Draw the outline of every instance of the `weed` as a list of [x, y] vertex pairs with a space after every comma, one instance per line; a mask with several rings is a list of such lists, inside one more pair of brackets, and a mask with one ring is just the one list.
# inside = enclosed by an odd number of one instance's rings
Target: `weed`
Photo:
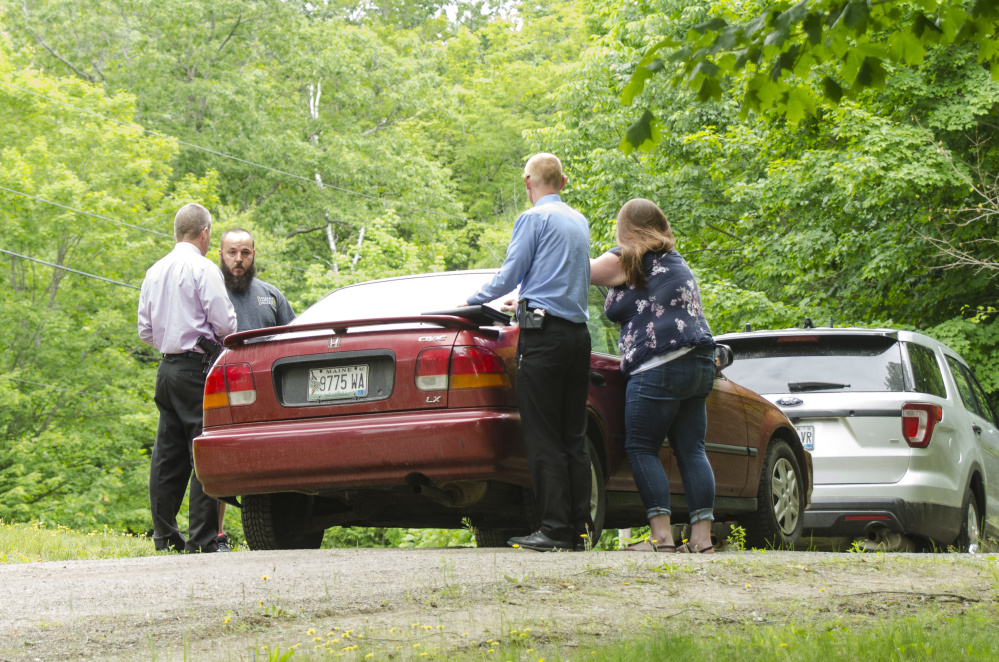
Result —
[[746, 530], [741, 526], [736, 524], [732, 526], [728, 537], [726, 541], [726, 545], [730, 545], [737, 551], [742, 551], [745, 549], [746, 541]]

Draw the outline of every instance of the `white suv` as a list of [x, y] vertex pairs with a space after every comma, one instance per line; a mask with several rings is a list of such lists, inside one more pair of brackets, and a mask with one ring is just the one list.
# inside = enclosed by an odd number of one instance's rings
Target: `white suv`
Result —
[[953, 350], [923, 334], [882, 329], [834, 328], [809, 328], [735, 333], [718, 336], [716, 340], [731, 347], [735, 359], [724, 375], [776, 403], [794, 424], [814, 463], [814, 486], [810, 508], [804, 512], [805, 535], [866, 537], [870, 542], [893, 548], [915, 541], [923, 547], [978, 552], [985, 542], [999, 540], [999, 434], [994, 411], [969, 367]]

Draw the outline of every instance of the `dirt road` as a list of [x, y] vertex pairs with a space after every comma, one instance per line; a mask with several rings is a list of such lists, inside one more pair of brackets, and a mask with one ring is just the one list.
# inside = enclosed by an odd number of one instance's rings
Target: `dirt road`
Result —
[[343, 655], [347, 659], [421, 659], [418, 654], [460, 650], [486, 653], [498, 641], [514, 641], [541, 651], [554, 645], [565, 651], [665, 624], [782, 622], [789, 617], [820, 620], [878, 605], [878, 610], [906, 609], [930, 599], [952, 605], [999, 601], [999, 563], [996, 556], [820, 553], [814, 552], [728, 552], [707, 556], [614, 552], [540, 554], [523, 550], [433, 549], [367, 549], [236, 553], [10, 565], [0, 566], [0, 660], [130, 659], [257, 660], [256, 649], [297, 646], [300, 654]]

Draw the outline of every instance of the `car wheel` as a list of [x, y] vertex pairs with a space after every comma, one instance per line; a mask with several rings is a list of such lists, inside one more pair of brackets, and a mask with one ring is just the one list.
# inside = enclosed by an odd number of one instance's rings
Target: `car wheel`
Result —
[[804, 488], [799, 462], [788, 443], [781, 439], [772, 439], [766, 451], [757, 494], [758, 510], [741, 518], [740, 522], [746, 532], [746, 543], [751, 548], [787, 548], [799, 539], [803, 528]]
[[602, 463], [593, 442], [588, 438], [587, 443], [590, 460], [591, 478], [590, 512], [594, 527], [589, 546], [593, 547], [598, 543], [602, 532], [606, 514], [606, 499], [604, 473]]
[[520, 488], [520, 495], [521, 502], [520, 506], [524, 524], [523, 528], [495, 528], [475, 525], [476, 548], [488, 548], [507, 547], [507, 542], [511, 537], [528, 535], [540, 528], [541, 516], [532, 491], [527, 488]]
[[308, 505], [308, 496], [294, 493], [279, 493], [277, 494], [247, 495], [242, 498], [241, 518], [246, 541], [252, 550], [296, 549], [320, 549], [325, 531], [301, 531], [295, 524], [303, 520], [297, 515], [306, 510]]
[[[498, 547], [505, 547], [510, 537], [527, 535], [538, 529], [541, 519], [540, 513], [532, 491], [525, 488], [523, 505], [527, 526], [523, 529], [501, 529], [482, 527], [476, 527], [476, 546], [481, 548]], [[606, 510], [606, 499], [603, 468], [594, 444], [588, 439], [588, 449], [590, 460], [591, 481], [590, 510], [595, 529], [591, 534], [591, 547], [596, 545], [602, 531]]]
[[979, 510], [977, 500], [970, 491], [965, 495], [962, 522], [962, 526], [956, 542], [958, 551], [973, 554], [981, 552], [982, 544], [982, 520]]

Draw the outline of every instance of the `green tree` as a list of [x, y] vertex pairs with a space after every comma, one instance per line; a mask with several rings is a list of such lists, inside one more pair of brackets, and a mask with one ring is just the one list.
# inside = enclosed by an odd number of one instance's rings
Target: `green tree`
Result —
[[[103, 282], [6, 253], [0, 295], [0, 449], [0, 517], [9, 520], [41, 519], [84, 528], [102, 523], [142, 530], [148, 518], [144, 502], [149, 453], [157, 417], [151, 394], [156, 360], [137, 339], [135, 325], [136, 290], [110, 282]], [[129, 122], [134, 112], [133, 98], [126, 94], [107, 96], [101, 88], [76, 78], [59, 78], [12, 65], [8, 41], [0, 42], [0, 104], [7, 120], [0, 128], [0, 237], [3, 250], [136, 287], [150, 264], [172, 248], [172, 213], [190, 198], [214, 204], [214, 179], [189, 177], [172, 184], [169, 164], [176, 152], [176, 143], [53, 105], [37, 94]], [[90, 217], [67, 208], [90, 212]]]

